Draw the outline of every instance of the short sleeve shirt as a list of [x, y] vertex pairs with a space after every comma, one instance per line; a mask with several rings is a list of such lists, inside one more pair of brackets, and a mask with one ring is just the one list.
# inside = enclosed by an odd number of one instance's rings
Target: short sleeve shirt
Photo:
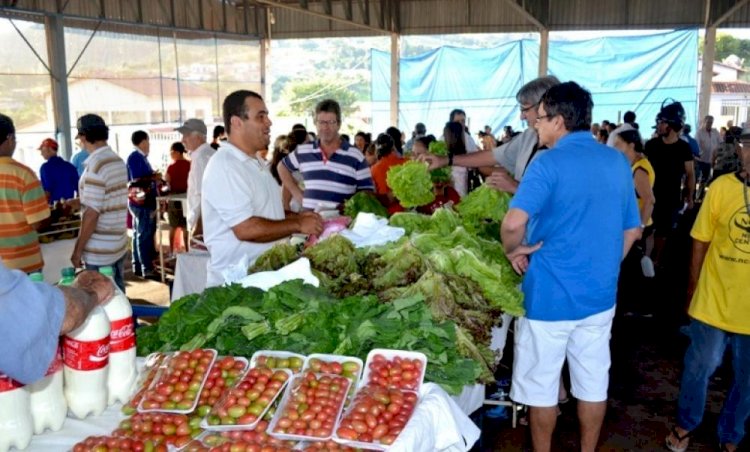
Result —
[[53, 156], [42, 165], [40, 169], [40, 177], [42, 185], [45, 191], [49, 193], [49, 203], [58, 201], [62, 199], [72, 199], [78, 189], [79, 175], [74, 165], [57, 156]]
[[303, 209], [314, 210], [320, 208], [334, 208], [348, 199], [358, 191], [369, 190], [374, 190], [374, 186], [370, 168], [363, 154], [355, 147], [346, 142], [342, 142], [341, 147], [333, 153], [330, 158], [326, 158], [317, 142], [300, 146], [281, 161], [290, 172], [300, 171], [304, 180]]
[[22, 272], [8, 269], [0, 262], [0, 372], [22, 383], [32, 383], [43, 377], [55, 354], [59, 340], [59, 334], [65, 313], [65, 303], [62, 292], [55, 287], [42, 283], [34, 283]]
[[407, 160], [398, 156], [395, 152], [391, 152], [390, 154], [384, 157], [371, 167], [372, 178], [375, 186], [375, 190], [377, 194], [386, 194], [390, 192], [387, 182], [387, 174], [389, 169], [395, 166], [402, 164], [407, 161]]
[[50, 212], [46, 197], [39, 180], [29, 168], [9, 157], [0, 157], [0, 258], [7, 268], [19, 269], [25, 272], [31, 272], [41, 269], [43, 265], [42, 255], [37, 233], [32, 224], [42, 221], [50, 216]]
[[167, 173], [169, 177], [170, 192], [178, 194], [187, 192], [188, 183], [188, 176], [191, 165], [190, 161], [184, 159], [182, 160], [178, 160], [169, 165], [167, 169]]
[[660, 137], [656, 137], [647, 142], [644, 151], [654, 169], [656, 178], [654, 189], [657, 209], [673, 207], [681, 203], [681, 189], [682, 179], [685, 174], [685, 163], [693, 160], [693, 155], [689, 144], [683, 140], [679, 139], [674, 143], [666, 145]]
[[128, 175], [125, 163], [108, 145], [92, 152], [86, 162], [86, 168], [79, 182], [79, 190], [83, 212], [87, 209], [93, 209], [99, 213], [98, 221], [94, 232], [84, 247], [83, 254], [84, 262], [91, 265], [110, 265], [120, 259], [127, 252], [127, 181]]
[[210, 254], [207, 287], [221, 285], [224, 281], [222, 275], [223, 270], [246, 259], [247, 264], [251, 265], [257, 257], [275, 244], [275, 242], [262, 243], [239, 240], [231, 228], [252, 217], [258, 217], [270, 220], [283, 220], [285, 216], [281, 194], [281, 189], [271, 174], [268, 163], [249, 156], [227, 141], [209, 161], [203, 177], [202, 209], [203, 215], [204, 238]]
[[750, 213], [742, 191], [745, 190], [750, 199], [750, 186], [744, 186], [744, 182], [735, 174], [727, 174], [715, 179], [703, 202], [691, 232], [692, 238], [710, 244], [701, 269], [697, 286], [688, 312], [691, 317], [725, 331], [746, 335], [750, 334], [750, 302], [748, 302], [748, 289], [750, 282]]
[[529, 267], [522, 284], [527, 319], [548, 321], [579, 320], [607, 310], [614, 306], [625, 231], [639, 226], [640, 222], [629, 163], [619, 151], [595, 142], [590, 132], [572, 132], [559, 140], [553, 148], [547, 151], [532, 162], [522, 180], [510, 206], [524, 211], [529, 215], [526, 242], [532, 244], [543, 242], [542, 247], [531, 256]]

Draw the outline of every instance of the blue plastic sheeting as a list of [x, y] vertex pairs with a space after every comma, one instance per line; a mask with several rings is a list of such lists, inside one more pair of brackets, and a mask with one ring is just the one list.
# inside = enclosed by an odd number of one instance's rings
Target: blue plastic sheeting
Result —
[[[683, 103], [687, 114], [687, 122], [694, 125], [697, 111], [697, 58], [698, 30], [690, 29], [636, 36], [602, 38], [572, 41], [549, 41], [548, 72], [563, 81], [574, 80], [593, 93], [594, 102], [593, 121], [598, 122], [604, 119], [617, 122], [627, 110], [635, 110], [642, 132], [646, 137], [651, 134], [654, 120], [664, 99], [670, 97]], [[474, 49], [443, 47], [419, 56], [400, 59], [400, 83], [399, 128], [409, 133], [417, 122], [425, 123], [429, 132], [439, 137], [452, 109], [459, 108], [466, 110], [472, 134], [489, 124], [495, 134], [500, 133], [503, 126], [510, 125], [517, 130], [523, 127], [515, 95], [520, 87], [538, 75], [539, 41], [524, 39], [510, 42], [494, 48]], [[379, 133], [390, 125], [390, 53], [373, 50], [371, 59], [373, 132]]]

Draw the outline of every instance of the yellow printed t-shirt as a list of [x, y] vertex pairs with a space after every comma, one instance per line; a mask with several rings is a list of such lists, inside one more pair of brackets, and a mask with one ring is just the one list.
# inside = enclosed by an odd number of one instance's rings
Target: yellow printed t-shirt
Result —
[[9, 157], [0, 157], [0, 258], [6, 267], [29, 272], [40, 270], [43, 266], [43, 261], [37, 233], [31, 225], [50, 217], [50, 212], [45, 194], [37, 177], [29, 168]]
[[[633, 175], [635, 175], [637, 169], [642, 169], [647, 173], [650, 186], [653, 190], [655, 179], [655, 173], [653, 168], [651, 164], [647, 158], [643, 158], [635, 162], [634, 162], [631, 168]], [[639, 197], [637, 197], [639, 211], [640, 213], [643, 205], [643, 200]], [[649, 226], [653, 224], [652, 218], [650, 216], [646, 222], [646, 226]]]
[[743, 189], [747, 190], [750, 199], [750, 187], [743, 187], [743, 183], [736, 174], [728, 174], [718, 178], [713, 182], [700, 210], [690, 235], [695, 239], [710, 243], [700, 274], [699, 280], [688, 312], [690, 316], [700, 321], [729, 332], [744, 334], [750, 334], [750, 298], [747, 293], [750, 288], [750, 215], [744, 201]]

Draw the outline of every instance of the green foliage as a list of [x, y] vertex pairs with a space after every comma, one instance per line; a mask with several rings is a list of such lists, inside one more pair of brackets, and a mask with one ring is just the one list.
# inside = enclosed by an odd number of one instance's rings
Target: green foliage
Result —
[[365, 212], [372, 213], [378, 216], [388, 218], [388, 211], [377, 199], [371, 192], [358, 192], [346, 201], [344, 207], [344, 214], [353, 219], [361, 212]]
[[248, 274], [265, 271], [275, 271], [293, 262], [298, 258], [300, 253], [298, 248], [286, 242], [277, 244], [259, 256], [254, 263], [248, 270]]
[[[472, 384], [485, 374], [484, 364], [459, 354], [460, 349], [474, 350], [471, 346], [459, 343], [454, 322], [433, 320], [428, 307], [421, 296], [403, 297], [388, 303], [381, 303], [376, 297], [368, 296], [333, 299], [322, 290], [296, 280], [283, 283], [264, 293], [234, 286], [216, 288], [200, 299], [205, 303], [225, 304], [227, 300], [241, 300], [252, 299], [253, 312], [232, 309], [232, 315], [224, 314], [229, 309], [205, 311], [199, 317], [190, 306], [198, 300], [187, 297], [176, 302], [156, 326], [138, 329], [139, 354], [143, 354], [158, 350], [167, 351], [175, 350], [186, 343], [176, 338], [173, 327], [175, 318], [204, 326], [195, 332], [208, 339], [201, 346], [216, 348], [220, 355], [248, 356], [260, 349], [285, 350], [302, 353], [334, 353], [360, 357], [364, 360], [372, 348], [386, 348], [419, 351], [428, 356], [427, 380], [438, 383], [453, 394], [459, 393], [464, 385]], [[208, 325], [220, 325], [220, 329], [209, 331]], [[162, 336], [173, 340], [163, 340]]]
[[387, 174], [387, 184], [392, 190], [393, 194], [405, 208], [417, 207], [431, 203], [436, 198], [433, 189], [433, 185], [430, 174], [425, 163], [413, 161], [408, 161], [409, 162], [390, 168]]
[[330, 79], [318, 78], [320, 79], [304, 79], [291, 81], [286, 84], [281, 97], [284, 102], [288, 105], [289, 113], [296, 115], [304, 116], [313, 115], [316, 104], [322, 100], [330, 98], [335, 100], [340, 104], [343, 116], [347, 116], [355, 112], [355, 108], [354, 104], [358, 100], [356, 94], [348, 87], [360, 81], [356, 80], [341, 80], [340, 78]]

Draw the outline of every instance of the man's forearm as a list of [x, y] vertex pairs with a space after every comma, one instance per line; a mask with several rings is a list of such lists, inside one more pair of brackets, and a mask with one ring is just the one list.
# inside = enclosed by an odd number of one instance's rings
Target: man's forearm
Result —
[[642, 235], [642, 231], [640, 227], [632, 228], [625, 231], [624, 234], [623, 248], [622, 261], [626, 257], [635, 241], [639, 239]]
[[700, 274], [710, 243], [711, 242], [704, 242], [694, 239], [693, 238], [688, 283], [688, 294], [692, 294], [697, 284]]
[[300, 231], [300, 217], [296, 215], [282, 220], [273, 220], [257, 217], [251, 217], [234, 227], [232, 229], [238, 240], [263, 243], [274, 241], [291, 235]]
[[84, 212], [79, 233], [78, 239], [76, 243], [74, 251], [82, 253], [87, 243], [95, 231], [99, 214], [92, 209], [88, 208]]
[[477, 152], [454, 156], [453, 163], [454, 166], [473, 168], [490, 166], [494, 166], [498, 164], [494, 156], [493, 151], [486, 151], [482, 150]]
[[97, 304], [97, 298], [96, 293], [67, 286], [62, 286], [58, 288], [62, 291], [64, 298], [66, 307], [65, 314], [61, 328], [60, 335], [66, 334], [74, 330], [84, 322], [90, 312]]

